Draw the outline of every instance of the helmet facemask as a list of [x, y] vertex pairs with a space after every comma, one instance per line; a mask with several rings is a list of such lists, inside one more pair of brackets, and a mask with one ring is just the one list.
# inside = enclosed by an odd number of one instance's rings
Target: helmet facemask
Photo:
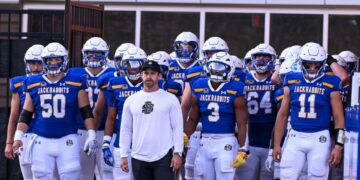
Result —
[[107, 53], [109, 52], [99, 51], [85, 51], [84, 54], [83, 61], [84, 65], [90, 68], [96, 68], [104, 66], [106, 62], [107, 58]]
[[[46, 74], [50, 75], [55, 76], [61, 73], [66, 71], [67, 59], [65, 57], [61, 56], [54, 56], [50, 57], [43, 57], [45, 65], [44, 69], [46, 73]], [[56, 62], [51, 62], [51, 60], [54, 61]], [[55, 59], [57, 60], [52, 60]]]
[[131, 80], [138, 80], [141, 76], [141, 68], [144, 62], [144, 60], [142, 59], [126, 59], [121, 61], [121, 66], [123, 71], [127, 77]]
[[180, 62], [184, 63], [188, 63], [192, 60], [197, 58], [198, 54], [197, 55], [198, 49], [198, 44], [195, 42], [192, 41], [188, 42], [176, 42], [174, 43], [174, 47], [177, 57], [179, 58]]
[[301, 60], [302, 70], [305, 77], [305, 78], [309, 80], [313, 80], [320, 76], [324, 73], [325, 65], [326, 61], [315, 61]]
[[265, 73], [269, 71], [273, 70], [273, 61], [271, 55], [265, 54], [254, 54], [252, 58], [252, 63], [253, 67], [257, 73]]
[[231, 74], [231, 67], [227, 64], [221, 62], [211, 61], [212, 62], [208, 62], [206, 66], [207, 68], [207, 74], [210, 80], [214, 82], [226, 82], [230, 81], [231, 77], [230, 72]]
[[[26, 61], [25, 59], [25, 63], [26, 69], [25, 67], [26, 73], [27, 75], [31, 75], [42, 74], [44, 73], [44, 64], [42, 60], [33, 60], [27, 59]], [[31, 70], [30, 64], [32, 64], [33, 62], [34, 64], [37, 63], [42, 64], [42, 69], [40, 70]]]

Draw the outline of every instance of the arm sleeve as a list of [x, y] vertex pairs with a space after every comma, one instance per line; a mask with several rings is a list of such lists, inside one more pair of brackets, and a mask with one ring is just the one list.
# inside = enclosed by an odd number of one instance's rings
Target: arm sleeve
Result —
[[178, 153], [182, 153], [183, 151], [184, 144], [183, 139], [183, 131], [184, 133], [183, 124], [183, 119], [180, 104], [178, 100], [174, 97], [173, 99], [172, 97], [172, 106], [170, 109], [170, 117], [171, 125], [173, 132], [174, 151], [174, 152]]
[[133, 122], [132, 115], [130, 109], [130, 102], [132, 98], [128, 98], [125, 102], [124, 104], [122, 116], [121, 118], [122, 120], [120, 128], [120, 157], [127, 157], [131, 154], [130, 149], [132, 138], [132, 130]]
[[13, 78], [12, 80], [11, 78], [10, 83], [10, 88], [11, 92], [15, 93], [19, 92], [18, 91], [17, 87], [16, 89], [15, 86], [16, 81], [15, 83]]
[[83, 90], [88, 88], [86, 78], [81, 78], [81, 82], [80, 80], [81, 83], [80, 90]]
[[246, 92], [245, 85], [241, 82], [239, 81], [237, 85], [238, 89], [236, 93], [236, 97], [241, 97], [241, 96], [245, 97], [246, 96]]

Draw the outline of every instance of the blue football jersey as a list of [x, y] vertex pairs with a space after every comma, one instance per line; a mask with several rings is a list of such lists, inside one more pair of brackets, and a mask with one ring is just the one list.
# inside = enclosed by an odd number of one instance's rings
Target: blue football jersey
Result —
[[181, 97], [182, 95], [182, 87], [180, 83], [170, 80], [159, 80], [158, 82], [159, 84], [159, 88], [164, 89], [164, 90], [173, 94], [177, 97]]
[[[111, 79], [115, 77], [122, 77], [117, 73], [119, 72], [109, 72], [104, 74], [97, 79], [97, 89], [101, 89], [99, 90], [103, 92], [106, 101], [106, 95], [108, 92], [108, 84], [110, 80]], [[119, 124], [118, 120], [116, 120], [114, 128], [114, 132], [117, 132], [119, 127], [120, 127]]]
[[24, 91], [24, 85], [23, 87], [24, 82], [27, 77], [27, 76], [23, 75], [25, 76], [19, 76], [13, 77], [10, 81], [10, 91], [13, 93], [18, 93], [20, 100], [20, 105], [19, 112], [21, 112], [25, 101], [25, 96], [26, 98]]
[[184, 82], [189, 82], [190, 84], [190, 86], [192, 86], [194, 82], [198, 79], [202, 78], [206, 78], [207, 77], [204, 69], [203, 66], [198, 65], [200, 66], [195, 66], [191, 68], [187, 69], [186, 69], [184, 78]]
[[[79, 75], [85, 78], [86, 78], [87, 83], [87, 87], [86, 91], [88, 95], [91, 108], [94, 109], [98, 96], [100, 89], [98, 89], [97, 83], [97, 79], [101, 76], [107, 73], [114, 73], [116, 69], [110, 68], [104, 68], [101, 72], [96, 75], [94, 75], [86, 68], [70, 68], [68, 72], [68, 74], [72, 74]], [[78, 128], [81, 129], [86, 130], [85, 124], [80, 111], [78, 111], [77, 116]], [[101, 119], [101, 122], [98, 130], [104, 130], [107, 115], [107, 111], [105, 108], [103, 116]]]
[[284, 93], [284, 89], [282, 88], [280, 88], [275, 91], [275, 96], [274, 98], [276, 99], [274, 99], [278, 107], [282, 106], [281, 105], [282, 99], [283, 101]]
[[202, 123], [202, 133], [215, 133], [219, 134], [228, 133], [235, 133], [235, 124], [236, 122], [234, 104], [234, 100], [238, 97], [244, 96], [244, 84], [238, 81], [232, 81], [222, 84], [215, 90], [212, 88], [210, 80], [206, 78], [201, 78], [194, 82], [192, 89], [192, 93], [196, 96], [197, 102], [200, 108], [200, 120]]
[[179, 60], [178, 59], [174, 59], [169, 61], [170, 66], [169, 68], [167, 80], [168, 79], [175, 81], [179, 83], [184, 87], [184, 81], [183, 83], [185, 76], [185, 72], [186, 70], [196, 66], [200, 66], [198, 60], [194, 61], [190, 66], [186, 68], [180, 64]]
[[115, 77], [111, 79], [110, 80], [108, 84], [108, 93], [104, 93], [109, 107], [116, 107], [117, 109], [117, 117], [116, 121], [115, 126], [119, 126], [118, 127], [113, 129], [115, 133], [115, 129], [117, 134], [114, 144], [114, 147], [119, 147], [119, 136], [120, 132], [119, 132], [121, 124], [121, 119], [123, 108], [124, 103], [127, 98], [132, 95], [139, 91], [143, 88], [143, 84], [142, 82], [137, 84], [138, 85], [134, 85], [126, 78], [128, 77]]
[[289, 73], [285, 78], [285, 82], [284, 86], [288, 86], [290, 90], [291, 106], [290, 110], [291, 122], [292, 128], [297, 131], [304, 132], [315, 132], [327, 129], [329, 129], [330, 122], [332, 113], [331, 108], [330, 93], [334, 91], [340, 91], [340, 80], [337, 76], [329, 75], [325, 74], [316, 79], [311, 82], [307, 81], [301, 73]]
[[85, 77], [68, 74], [64, 74], [66, 75], [57, 82], [52, 82], [44, 75], [37, 75], [31, 76], [26, 79], [24, 84], [25, 90], [31, 97], [34, 108], [35, 117], [33, 121], [33, 130], [32, 132], [40, 136], [48, 138], [60, 138], [67, 135], [77, 133], [76, 115], [79, 109], [78, 104], [78, 91], [87, 89], [86, 81]]
[[244, 83], [245, 82], [245, 78], [247, 73], [246, 73], [243, 71], [239, 69], [236, 69], [232, 77], [234, 80], [240, 81]]
[[276, 85], [271, 82], [271, 76], [261, 81], [256, 78], [254, 73], [247, 73], [245, 79], [245, 85], [247, 101], [248, 105], [249, 121], [249, 145], [256, 147], [268, 148], [271, 137], [273, 127], [275, 123], [277, 111], [277, 106], [274, 96], [275, 98]]

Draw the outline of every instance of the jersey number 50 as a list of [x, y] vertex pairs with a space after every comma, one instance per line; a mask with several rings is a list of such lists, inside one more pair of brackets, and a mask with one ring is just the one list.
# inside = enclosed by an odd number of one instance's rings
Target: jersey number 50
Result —
[[[66, 100], [65, 95], [61, 94], [54, 94], [56, 95], [48, 94], [41, 94], [40, 97], [40, 104], [43, 110], [42, 111], [42, 116], [45, 118], [49, 118], [53, 115], [56, 118], [64, 118], [65, 116], [65, 106]], [[52, 100], [52, 104], [51, 102], [49, 103], [45, 102], [48, 100]]]

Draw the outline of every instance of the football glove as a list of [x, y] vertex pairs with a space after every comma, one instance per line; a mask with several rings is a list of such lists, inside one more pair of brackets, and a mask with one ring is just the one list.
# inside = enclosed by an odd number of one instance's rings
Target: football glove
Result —
[[110, 142], [108, 141], [104, 141], [103, 146], [102, 144], [102, 148], [103, 158], [105, 163], [110, 166], [113, 166], [114, 160], [112, 154], [110, 150]]
[[98, 150], [99, 146], [98, 147], [98, 143], [96, 139], [96, 135], [95, 130], [90, 129], [89, 131], [88, 129], [88, 133], [87, 138], [84, 145], [83, 151], [89, 156], [93, 155], [94, 153], [95, 155]]
[[184, 147], [188, 147], [189, 143], [189, 139], [187, 135], [185, 134], [187, 133], [183, 133], [184, 145]]
[[250, 155], [245, 151], [244, 150], [240, 150], [234, 160], [232, 164], [232, 167], [237, 168], [238, 168], [245, 165], [246, 164], [246, 160]]

